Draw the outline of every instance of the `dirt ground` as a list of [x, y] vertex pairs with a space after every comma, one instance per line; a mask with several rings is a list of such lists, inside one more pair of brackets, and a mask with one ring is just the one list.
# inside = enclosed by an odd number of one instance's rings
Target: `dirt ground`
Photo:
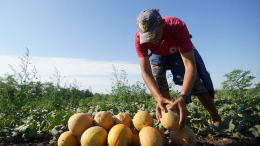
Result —
[[[196, 146], [260, 146], [260, 138], [255, 139], [255, 140], [251, 138], [247, 138], [242, 140], [236, 139], [228, 139], [220, 137], [208, 138], [197, 137], [197, 142]], [[24, 141], [7, 143], [0, 143], [0, 146], [57, 146], [57, 144], [49, 144], [49, 141], [53, 138], [49, 137], [47, 138], [39, 138], [29, 139], [28, 141]], [[171, 144], [170, 144], [167, 146], [175, 146]]]

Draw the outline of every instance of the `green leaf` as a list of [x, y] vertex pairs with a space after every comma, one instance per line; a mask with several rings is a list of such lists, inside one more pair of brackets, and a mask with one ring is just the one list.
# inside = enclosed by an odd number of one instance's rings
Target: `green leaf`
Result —
[[238, 130], [236, 131], [241, 131], [241, 128], [243, 124], [244, 126], [246, 119], [243, 119], [243, 120], [239, 122], [239, 124], [236, 129]]
[[237, 114], [241, 114], [246, 108], [246, 104], [243, 105], [238, 109]]
[[60, 114], [59, 113], [56, 117], [56, 120], [60, 120], [58, 121], [63, 120], [63, 116]]
[[57, 136], [53, 136], [53, 139], [49, 142], [50, 144], [55, 143], [57, 143], [59, 137]]
[[22, 125], [14, 129], [16, 130], [16, 131], [22, 134], [27, 132], [29, 129], [29, 125]]
[[260, 137], [260, 125], [255, 125], [255, 126], [249, 129], [248, 131], [251, 131], [255, 137]]
[[232, 117], [229, 116], [225, 118], [223, 122], [220, 122], [219, 126], [211, 125], [212, 128], [214, 132], [220, 133], [224, 133], [228, 134], [229, 132], [229, 134], [234, 130], [235, 126], [232, 122], [233, 122], [233, 121]]
[[50, 129], [50, 134], [51, 132], [53, 136], [55, 136], [62, 133], [63, 131], [62, 130], [66, 127], [63, 125], [57, 125], [59, 126], [55, 126], [51, 131]]
[[14, 138], [14, 136], [10, 135], [9, 135], [6, 137], [8, 142], [12, 142]]
[[18, 136], [18, 132], [13, 131], [11, 132], [12, 136], [17, 137]]
[[71, 111], [68, 111], [67, 116], [71, 117], [71, 116], [75, 114]]
[[197, 112], [193, 114], [192, 113], [192, 117], [195, 119], [198, 119], [202, 117], [203, 116], [199, 113]]
[[211, 128], [212, 128], [214, 132], [221, 133], [223, 131], [218, 127], [220, 126], [216, 126], [213, 124], [212, 123]]
[[193, 103], [192, 103], [188, 105], [188, 109], [192, 110], [190, 111], [198, 112], [198, 109], [199, 107]]
[[129, 115], [130, 115], [130, 110], [125, 110], [125, 113]]
[[62, 122], [64, 121], [54, 121], [56, 122], [52, 122], [52, 123], [48, 129], [49, 130], [50, 130], [56, 126], [64, 123]]
[[189, 121], [192, 123], [201, 124], [206, 122], [206, 119], [204, 118], [194, 118]]
[[7, 119], [11, 121], [13, 121], [15, 118], [16, 117], [12, 115], [8, 115]]
[[45, 127], [47, 127], [47, 122], [46, 121], [42, 121], [40, 125], [40, 128], [43, 129]]
[[4, 127], [5, 128], [1, 131], [3, 132], [6, 133], [10, 133], [8, 132], [12, 131], [12, 127], [8, 126]]
[[25, 119], [21, 121], [21, 124], [23, 124], [27, 125], [30, 121], [29, 119]]
[[4, 120], [0, 120], [0, 125], [1, 127], [5, 127], [7, 125], [4, 124]]
[[31, 130], [35, 128], [36, 127], [32, 122], [31, 124], [30, 122], [29, 127]]
[[9, 125], [11, 122], [11, 120], [6, 120], [5, 123], [6, 126], [11, 126]]
[[190, 124], [191, 122], [194, 128], [198, 128], [198, 130], [200, 126], [201, 128], [201, 125], [208, 123], [207, 122], [205, 118], [194, 118], [190, 120]]
[[245, 136], [241, 133], [239, 132], [235, 132], [237, 133], [233, 133], [232, 137], [239, 138], [244, 138]]
[[233, 121], [232, 119], [229, 124], [229, 130], [227, 131], [231, 132], [235, 129], [235, 125], [232, 123]]
[[22, 135], [22, 139], [23, 138], [26, 140], [36, 135], [37, 135], [37, 131], [36, 128], [33, 128], [33, 129], [29, 131]]
[[254, 126], [259, 132], [260, 130], [260, 125], [256, 125]]
[[225, 127], [229, 126], [231, 120], [232, 122], [232, 117], [230, 116], [229, 116], [225, 118], [223, 122], [220, 122], [220, 126], [223, 128], [227, 128]]
[[251, 101], [249, 105], [251, 106], [255, 106], [260, 104], [260, 98], [258, 98], [254, 99], [252, 102]]

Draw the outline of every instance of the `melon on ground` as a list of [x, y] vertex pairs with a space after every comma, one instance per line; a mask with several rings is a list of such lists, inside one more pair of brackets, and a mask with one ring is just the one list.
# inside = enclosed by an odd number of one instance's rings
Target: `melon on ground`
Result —
[[132, 142], [133, 135], [131, 129], [125, 125], [123, 124], [118, 124], [114, 126], [113, 126], [109, 132], [108, 135], [107, 142], [108, 146], [131, 146]]
[[178, 145], [195, 146], [197, 142], [197, 139], [195, 134], [194, 133], [189, 127], [185, 126], [186, 127], [173, 131], [170, 132], [170, 138], [173, 144]]
[[130, 116], [128, 114], [124, 113], [119, 113], [115, 118], [115, 125], [118, 124], [125, 124], [127, 126], [131, 129], [132, 129], [132, 120]]
[[138, 114], [137, 112], [133, 118], [133, 124], [135, 128], [139, 131], [143, 128], [147, 126], [149, 126], [153, 127], [154, 123], [152, 116], [147, 112], [145, 111], [139, 111]]
[[107, 138], [108, 134], [106, 130], [103, 128], [99, 126], [94, 126], [89, 128], [82, 134], [80, 142], [81, 144], [81, 146], [106, 146], [107, 142]]
[[170, 109], [171, 104], [167, 104], [165, 107], [165, 108], [167, 111], [166, 113], [162, 111], [161, 113], [161, 117], [160, 120], [164, 128], [165, 128], [172, 131], [179, 129], [180, 129], [179, 120], [180, 122], [179, 110], [177, 109], [170, 110], [169, 107]]
[[58, 146], [79, 146], [80, 142], [77, 136], [73, 135], [70, 131], [65, 131], [67, 132], [63, 132], [60, 136], [58, 140]]
[[83, 113], [77, 113], [73, 115], [69, 118], [68, 123], [68, 127], [69, 131], [76, 136], [81, 137], [81, 136], [85, 130], [93, 126], [94, 126], [93, 119], [90, 115]]
[[132, 146], [140, 146], [139, 132], [138, 130], [132, 130], [133, 136], [132, 142]]
[[114, 125], [114, 119], [110, 113], [106, 111], [101, 111], [97, 113], [94, 118], [94, 125], [96, 126], [100, 126], [104, 128], [108, 133], [109, 131]]
[[166, 136], [163, 131], [157, 128], [156, 129], [160, 134], [162, 138], [163, 144], [165, 146], [168, 144], [168, 141]]
[[156, 129], [156, 128], [148, 126], [147, 126], [143, 128], [142, 128], [140, 132], [139, 131], [140, 145], [143, 146], [163, 146], [163, 142], [162, 138], [160, 134]]

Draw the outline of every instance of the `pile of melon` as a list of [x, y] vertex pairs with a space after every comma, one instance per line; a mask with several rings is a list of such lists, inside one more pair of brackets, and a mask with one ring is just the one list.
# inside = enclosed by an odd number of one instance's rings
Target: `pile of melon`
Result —
[[[61, 134], [58, 140], [58, 146], [123, 146], [165, 146], [168, 144], [168, 140], [166, 136], [162, 130], [153, 127], [154, 123], [152, 116], [148, 112], [144, 111], [137, 112], [134, 116], [132, 120], [129, 115], [125, 113], [119, 113], [115, 118], [109, 113], [105, 111], [101, 111], [96, 114], [94, 118], [87, 114], [83, 113], [77, 113], [70, 117], [68, 121], [68, 127], [69, 131], [67, 131]], [[172, 111], [168, 110], [168, 113], [162, 113], [161, 121], [163, 126], [171, 131], [170, 138], [173, 144], [190, 145], [196, 145], [196, 137], [192, 130], [187, 127], [181, 129], [178, 125], [179, 115], [177, 110]]]

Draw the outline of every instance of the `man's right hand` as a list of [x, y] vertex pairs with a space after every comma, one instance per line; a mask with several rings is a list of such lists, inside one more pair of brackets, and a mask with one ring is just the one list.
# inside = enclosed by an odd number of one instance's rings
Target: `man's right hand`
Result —
[[173, 105], [174, 103], [174, 102], [166, 98], [161, 97], [161, 98], [158, 99], [156, 107], [156, 117], [159, 122], [160, 122], [161, 115], [161, 111], [166, 112], [167, 112], [167, 111], [164, 105], [169, 104]]
[[172, 105], [168, 108], [171, 110], [175, 109], [176, 107], [179, 110], [180, 114], [180, 119], [179, 124], [181, 127], [179, 128], [184, 128], [186, 124], [187, 120], [187, 114], [186, 103], [184, 99], [183, 98], [179, 98], [176, 100], [174, 102], [168, 99], [164, 98], [160, 98], [157, 102], [156, 109], [156, 116], [158, 121], [160, 122], [161, 115], [161, 111], [165, 112], [167, 111], [164, 106], [164, 105], [169, 104], [170, 104]]

